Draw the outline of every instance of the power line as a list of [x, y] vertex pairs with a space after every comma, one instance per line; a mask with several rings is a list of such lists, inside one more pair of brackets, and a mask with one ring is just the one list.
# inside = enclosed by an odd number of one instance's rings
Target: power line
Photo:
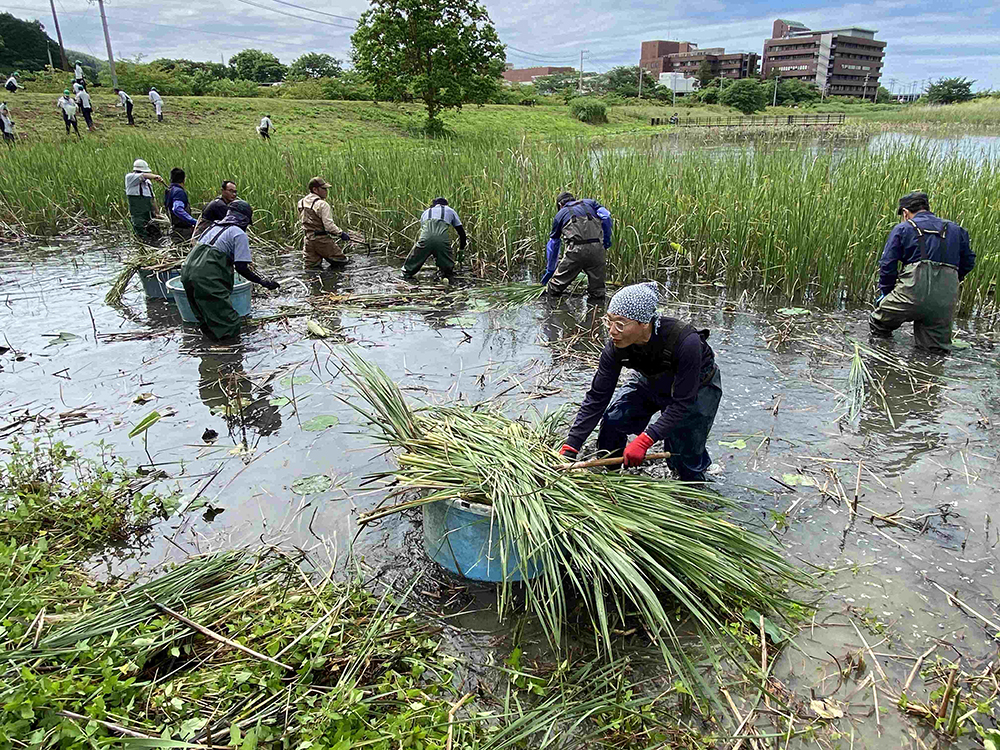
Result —
[[352, 30], [354, 28], [343, 25], [330, 22], [313, 19], [301, 16], [265, 6], [249, 0], [238, 0], [238, 2], [271, 12], [276, 13], [293, 18], [315, 24], [319, 24]]
[[317, 10], [287, 2], [284, 0], [271, 0], [274, 2], [291, 7], [317, 14], [340, 19], [352, 21], [356, 23], [358, 19], [351, 17], [343, 16]]
[[519, 49], [510, 45], [505, 45], [507, 49], [511, 50], [523, 56], [530, 58], [536, 58], [542, 60], [547, 60], [557, 62], [563, 62], [569, 60], [576, 60], [572, 57], [564, 57], [558, 58], [547, 55], [540, 55], [522, 50]]

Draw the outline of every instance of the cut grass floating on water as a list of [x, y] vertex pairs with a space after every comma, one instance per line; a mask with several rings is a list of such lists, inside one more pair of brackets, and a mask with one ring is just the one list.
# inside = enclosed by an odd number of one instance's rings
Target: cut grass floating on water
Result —
[[[612, 655], [614, 620], [636, 613], [668, 664], [681, 674], [689, 688], [704, 696], [712, 694], [681, 647], [679, 632], [661, 596], [668, 593], [697, 629], [714, 660], [720, 648], [752, 669], [745, 647], [725, 626], [748, 607], [783, 618], [794, 603], [784, 588], [808, 583], [808, 577], [784, 560], [768, 542], [728, 521], [720, 512], [702, 509], [720, 503], [720, 497], [696, 485], [624, 473], [561, 472], [554, 467], [562, 461], [553, 449], [560, 435], [552, 418], [535, 424], [511, 420], [490, 406], [409, 408], [396, 384], [377, 367], [350, 351], [345, 374], [368, 408], [348, 402], [379, 431], [375, 439], [402, 450], [394, 477], [404, 489], [424, 492], [421, 498], [404, 506], [459, 499], [493, 505], [497, 523], [508, 532], [510, 546], [500, 545], [500, 567], [509, 574], [500, 587], [500, 615], [512, 608], [514, 584], [510, 579], [513, 555], [541, 564], [541, 575], [524, 583], [528, 607], [534, 612], [553, 647], [560, 648], [574, 593], [583, 600], [599, 651]], [[369, 520], [391, 513], [392, 509], [370, 513]]]

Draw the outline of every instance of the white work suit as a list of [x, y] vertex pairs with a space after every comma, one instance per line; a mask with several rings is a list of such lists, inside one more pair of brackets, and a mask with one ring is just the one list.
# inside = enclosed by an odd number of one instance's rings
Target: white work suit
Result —
[[163, 102], [161, 97], [158, 92], [154, 91], [149, 91], [149, 98], [155, 109], [156, 114], [158, 118], [162, 116], [162, 108]]

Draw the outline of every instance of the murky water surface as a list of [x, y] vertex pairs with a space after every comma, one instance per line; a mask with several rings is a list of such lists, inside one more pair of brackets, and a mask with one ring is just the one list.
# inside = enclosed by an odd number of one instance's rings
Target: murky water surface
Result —
[[[944, 591], [957, 594], [985, 619], [1000, 623], [997, 509], [999, 393], [992, 321], [959, 321], [959, 337], [974, 346], [945, 359], [914, 354], [910, 331], [873, 346], [891, 362], [865, 359], [884, 393], [873, 393], [854, 422], [844, 416], [852, 337], [868, 346], [864, 310], [785, 315], [766, 305], [756, 308], [711, 286], [677, 287], [668, 311], [710, 328], [726, 391], [709, 446], [717, 465], [716, 488], [739, 504], [738, 520], [774, 536], [800, 565], [831, 568], [821, 612], [785, 654], [776, 674], [800, 699], [830, 693], [837, 683], [832, 660], [862, 645], [848, 618], [853, 615], [874, 653], [897, 690], [919, 654], [937, 642], [939, 655], [980, 673], [998, 651], [989, 626], [950, 603]], [[125, 247], [108, 238], [64, 239], [0, 248], [0, 403], [0, 438], [52, 434], [88, 454], [110, 449], [134, 463], [153, 461], [171, 477], [163, 485], [197, 498], [198, 509], [162, 522], [141, 559], [150, 565], [194, 551], [263, 540], [312, 547], [319, 537], [335, 539], [342, 559], [351, 549], [371, 566], [401, 580], [428, 568], [413, 520], [396, 516], [358, 534], [356, 515], [380, 502], [382, 493], [359, 487], [364, 476], [393, 466], [366, 435], [335, 357], [342, 344], [307, 338], [303, 316], [246, 327], [237, 347], [213, 347], [165, 301], [146, 300], [136, 279], [119, 310], [102, 301]], [[386, 371], [414, 398], [440, 402], [475, 401], [502, 392], [513, 415], [581, 399], [597, 361], [585, 339], [601, 312], [574, 298], [509, 312], [343, 311], [313, 315]], [[255, 287], [254, 319], [276, 314], [289, 305], [307, 306], [320, 292], [362, 293], [410, 290], [381, 256], [358, 256], [347, 271], [308, 274], [293, 254], [256, 259], [287, 282], [272, 296]], [[871, 689], [850, 698], [857, 747], [912, 746], [912, 732], [930, 743], [926, 728], [912, 724], [882, 697], [880, 726], [873, 722]], [[485, 609], [450, 620], [483, 647], [507, 631], [492, 618], [490, 593], [480, 589], [472, 607]], [[329, 474], [336, 486], [321, 494], [296, 494], [293, 483], [316, 474]], [[154, 408], [164, 416], [142, 439], [128, 439], [129, 430]], [[240, 393], [244, 417], [226, 411], [227, 393]], [[335, 416], [339, 423], [322, 431], [309, 431], [318, 416]], [[442, 605], [463, 584], [453, 580], [437, 589]], [[862, 462], [857, 518], [848, 508]], [[857, 685], [848, 681], [833, 695], [842, 701]], [[220, 434], [213, 444], [202, 440], [206, 429]]]

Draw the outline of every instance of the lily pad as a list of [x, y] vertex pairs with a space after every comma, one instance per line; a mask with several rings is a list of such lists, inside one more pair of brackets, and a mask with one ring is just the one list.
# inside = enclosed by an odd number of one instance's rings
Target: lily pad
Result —
[[807, 309], [799, 307], [793, 307], [789, 308], [781, 308], [776, 310], [776, 313], [780, 315], [793, 317], [798, 316], [803, 316], [811, 314], [811, 311]]
[[465, 328], [474, 326], [478, 320], [474, 317], [470, 316], [456, 316], [449, 318], [445, 321], [447, 325], [461, 327]]
[[730, 448], [737, 450], [741, 450], [747, 448], [747, 444], [745, 440], [741, 439], [737, 439], [732, 441], [727, 441], [719, 440], [718, 443], [719, 446]]
[[782, 476], [782, 481], [789, 486], [818, 486], [815, 479], [806, 475], [789, 473], [784, 473]]
[[272, 406], [278, 407], [282, 407], [291, 403], [291, 400], [287, 397], [282, 396], [278, 397], [273, 397], [268, 400], [268, 404]]
[[301, 424], [303, 431], [318, 432], [327, 429], [340, 423], [339, 417], [333, 415], [319, 415]]
[[308, 375], [298, 375], [293, 377], [289, 376], [282, 378], [279, 382], [280, 385], [284, 387], [289, 387], [293, 385], [298, 385], [312, 382], [312, 377]]
[[293, 492], [304, 495], [315, 494], [327, 491], [333, 486], [333, 480], [328, 476], [324, 474], [319, 474], [300, 478], [292, 483], [291, 488]]
[[63, 331], [56, 334], [44, 334], [42, 335], [52, 339], [46, 347], [47, 348], [53, 346], [70, 343], [69, 342], [80, 338], [78, 335], [68, 332]]

